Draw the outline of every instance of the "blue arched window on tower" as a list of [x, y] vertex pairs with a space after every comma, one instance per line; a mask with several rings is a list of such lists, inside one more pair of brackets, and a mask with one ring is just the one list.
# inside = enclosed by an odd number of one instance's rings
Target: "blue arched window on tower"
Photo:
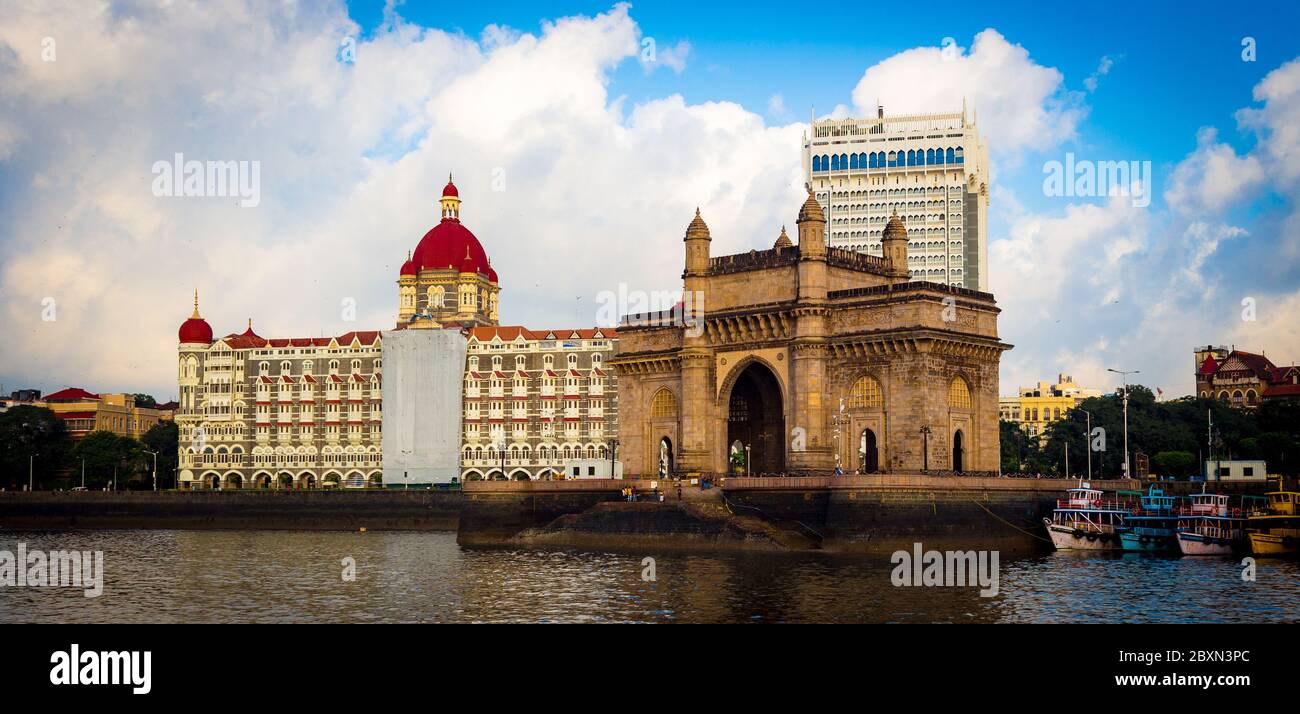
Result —
[[897, 164], [897, 156], [896, 152], [891, 151], [888, 155], [888, 159], [887, 163], [888, 167], [895, 167]]
[[936, 164], [944, 164], [944, 150], [941, 148], [935, 150], [936, 158]]
[[868, 168], [867, 164], [868, 162], [867, 155], [865, 152], [858, 155], [858, 164], [859, 168], [864, 169]]
[[926, 162], [929, 164], [935, 164], [935, 151], [932, 149], [928, 149], [926, 153]]
[[956, 163], [960, 164], [964, 164], [964, 152], [962, 147], [957, 147], [956, 152]]
[[821, 156], [812, 156], [812, 172], [819, 172], [823, 170], [821, 166]]
[[839, 165], [839, 155], [832, 155], [831, 160], [831, 171], [839, 170], [840, 166]]
[[955, 154], [954, 149], [950, 147], [946, 151], [946, 163], [950, 164], [955, 163]]
[[859, 169], [858, 162], [858, 157], [856, 153], [850, 155], [850, 163], [849, 168], [854, 169]]
[[847, 170], [849, 167], [849, 159], [847, 154], [840, 154], [840, 166], [841, 170]]
[[868, 168], [878, 168], [877, 157], [876, 152], [869, 153], [868, 162]]

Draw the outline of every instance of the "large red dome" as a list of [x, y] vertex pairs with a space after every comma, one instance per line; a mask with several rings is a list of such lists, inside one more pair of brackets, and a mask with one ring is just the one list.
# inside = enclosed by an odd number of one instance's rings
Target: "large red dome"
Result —
[[446, 217], [423, 236], [410, 260], [418, 270], [433, 269], [462, 269], [472, 267], [475, 272], [487, 274], [489, 270], [487, 256], [477, 238], [457, 220]]

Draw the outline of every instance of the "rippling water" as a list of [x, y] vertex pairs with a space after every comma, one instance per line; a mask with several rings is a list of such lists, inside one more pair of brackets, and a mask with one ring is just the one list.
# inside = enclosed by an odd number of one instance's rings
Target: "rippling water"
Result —
[[[0, 532], [0, 550], [15, 552], [18, 541], [38, 550], [102, 550], [105, 555], [105, 591], [100, 598], [87, 598], [73, 589], [0, 587], [0, 622], [992, 622], [1300, 622], [1300, 565], [1294, 560], [1258, 560], [1256, 582], [1242, 581], [1240, 559], [1199, 559], [1155, 556], [1056, 553], [1002, 560], [998, 596], [982, 599], [975, 588], [893, 587], [889, 558], [816, 554], [707, 554], [558, 552], [460, 548], [447, 532], [185, 531]], [[655, 557], [655, 582], [642, 581], [643, 557]], [[356, 560], [356, 581], [343, 582], [343, 558]]]

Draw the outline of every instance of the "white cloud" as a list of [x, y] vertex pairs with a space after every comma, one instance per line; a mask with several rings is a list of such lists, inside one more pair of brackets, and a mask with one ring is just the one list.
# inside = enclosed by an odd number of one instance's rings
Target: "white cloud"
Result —
[[1118, 59], [1122, 59], [1122, 55], [1117, 58], [1108, 55], [1101, 58], [1096, 69], [1093, 74], [1086, 78], [1083, 83], [1088, 92], [1095, 92], [1099, 84], [1100, 78], [1107, 75], [1114, 66]]
[[1086, 113], [1077, 95], [1064, 89], [1060, 71], [1034, 63], [1025, 47], [1009, 42], [993, 28], [977, 33], [969, 53], [962, 48], [923, 47], [911, 49], [892, 56], [867, 70], [851, 94], [860, 115], [874, 115], [877, 100], [884, 105], [888, 114], [943, 112], [959, 110], [964, 99], [978, 112], [980, 125], [992, 151], [1013, 154], [1023, 149], [1048, 149], [1073, 136]]
[[[188, 315], [191, 289], [199, 287], [203, 312], [219, 335], [241, 330], [248, 315], [263, 336], [319, 335], [393, 326], [397, 268], [437, 218], [436, 199], [449, 169], [455, 171], [466, 223], [483, 242], [503, 283], [503, 320], [539, 327], [593, 325], [596, 293], [622, 281], [648, 289], [680, 287], [681, 235], [699, 204], [714, 230], [714, 251], [730, 253], [768, 245], [801, 205], [798, 148], [801, 125], [767, 126], [761, 116], [725, 101], [690, 104], [675, 95], [631, 106], [606, 91], [612, 68], [639, 55], [641, 32], [623, 4], [595, 17], [558, 18], [535, 33], [489, 27], [480, 39], [410, 25], [394, 14], [356, 45], [354, 65], [336, 61], [341, 40], [359, 33], [339, 4], [302, 7], [232, 0], [219, 6], [184, 4], [142, 9], [72, 2], [32, 5], [10, 13], [0, 31], [0, 106], [7, 107], [0, 184], [12, 211], [0, 227], [0, 316], [15, 339], [0, 341], [0, 383], [173, 394], [175, 329]], [[156, 198], [150, 191], [152, 163], [179, 152], [198, 160], [260, 160], [262, 205], [246, 210], [225, 199]], [[47, 67], [28, 45], [47, 34], [59, 37], [58, 61]], [[658, 59], [675, 70], [683, 69], [690, 43], [678, 42]], [[57, 322], [41, 321], [41, 300], [57, 298]], [[342, 321], [340, 301], [356, 298], [357, 322]]]
[[1265, 180], [1264, 167], [1254, 155], [1239, 156], [1231, 146], [1217, 142], [1217, 132], [1212, 128], [1203, 128], [1198, 133], [1196, 150], [1177, 165], [1172, 173], [1165, 194], [1165, 201], [1174, 210], [1187, 214], [1197, 214], [1220, 211], [1255, 189]]
[[785, 105], [782, 94], [777, 93], [770, 96], [767, 105], [768, 114], [774, 117], [783, 117], [788, 116], [788, 111]]

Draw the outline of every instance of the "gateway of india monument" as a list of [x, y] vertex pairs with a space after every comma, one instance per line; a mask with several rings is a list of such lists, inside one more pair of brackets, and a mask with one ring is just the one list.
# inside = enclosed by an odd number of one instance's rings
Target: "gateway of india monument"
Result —
[[620, 327], [617, 351], [609, 363], [616, 368], [619, 388], [619, 452], [627, 474], [696, 473], [806, 474], [904, 472], [994, 473], [999, 463], [999, 362], [1002, 351], [1012, 348], [997, 337], [998, 309], [990, 293], [909, 279], [907, 230], [896, 214], [883, 231], [882, 257], [827, 246], [824, 211], [811, 193], [797, 215], [798, 243], [793, 245], [783, 228], [772, 249], [712, 258], [710, 230], [697, 210], [685, 233], [684, 305], [667, 312], [628, 316]]

